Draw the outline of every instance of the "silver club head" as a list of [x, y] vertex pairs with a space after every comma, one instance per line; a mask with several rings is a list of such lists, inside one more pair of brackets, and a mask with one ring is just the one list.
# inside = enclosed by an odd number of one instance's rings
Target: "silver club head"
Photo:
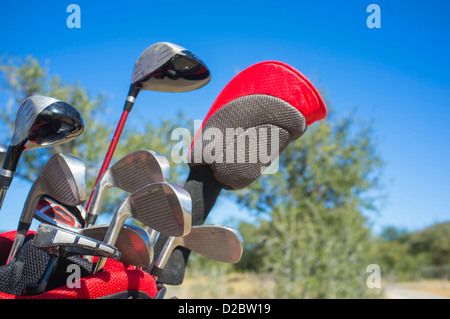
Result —
[[99, 214], [103, 200], [107, 190], [113, 187], [119, 188], [127, 192], [131, 193], [148, 184], [159, 182], [164, 182], [169, 179], [170, 173], [170, 165], [168, 159], [160, 153], [149, 150], [140, 150], [129, 154], [122, 158], [109, 168], [105, 172], [100, 179], [95, 189], [86, 219], [86, 227], [92, 226], [95, 222]]
[[81, 159], [73, 156], [59, 153], [52, 156], [46, 164], [42, 172], [34, 183], [26, 199], [20, 219], [15, 239], [8, 258], [8, 262], [12, 259], [17, 251], [23, 244], [23, 242], [32, 222], [37, 205], [41, 197], [46, 195], [65, 205], [74, 206], [80, 205], [86, 201], [86, 190], [85, 165]]
[[[143, 228], [133, 225], [124, 225], [121, 229], [115, 244], [114, 244], [121, 253], [121, 256], [118, 260], [123, 263], [144, 268], [149, 267], [154, 258], [153, 243], [150, 239], [149, 234]], [[94, 226], [77, 230], [77, 232], [88, 237], [91, 237], [98, 240], [104, 240], [109, 225], [97, 225], [99, 226]]]
[[141, 86], [141, 90], [147, 90], [167, 92], [182, 92], [191, 91], [202, 87], [210, 81], [210, 73], [206, 65], [194, 54], [190, 51], [178, 45], [167, 42], [160, 42], [152, 45], [145, 50], [139, 57], [135, 64], [132, 76], [132, 85], [137, 85]]
[[68, 257], [74, 255], [80, 255], [99, 256], [116, 259], [119, 259], [121, 255], [120, 251], [115, 247], [111, 245], [108, 245], [101, 241], [93, 238], [52, 225], [42, 223], [39, 226], [33, 239], [33, 245], [37, 248], [41, 249], [54, 256], [61, 257]]
[[243, 251], [242, 237], [239, 232], [227, 227], [219, 225], [201, 225], [197, 226], [192, 226], [190, 233], [182, 237], [169, 237], [161, 251], [150, 273], [158, 278], [161, 274], [174, 249], [179, 246], [184, 247], [194, 252], [211, 259], [222, 262], [231, 263], [237, 263], [241, 258]]
[[[147, 185], [141, 188], [122, 201], [119, 207], [113, 217], [104, 239], [106, 243], [114, 245], [116, 241], [121, 228], [127, 218], [134, 218], [150, 228], [163, 234], [169, 236], [183, 236], [190, 232], [191, 226], [191, 215], [192, 205], [191, 198], [188, 192], [181, 187], [175, 184], [164, 182], [160, 182]], [[100, 260], [97, 264], [96, 271], [103, 267], [105, 260]]]

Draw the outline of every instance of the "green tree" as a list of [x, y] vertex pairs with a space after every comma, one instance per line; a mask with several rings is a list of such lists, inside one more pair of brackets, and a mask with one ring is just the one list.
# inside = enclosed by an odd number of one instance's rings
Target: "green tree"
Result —
[[[7, 105], [0, 107], [0, 118], [4, 132], [1, 143], [8, 145], [13, 130], [16, 113], [19, 106], [25, 98], [34, 95], [45, 95], [60, 99], [76, 107], [82, 115], [85, 125], [85, 130], [83, 134], [70, 142], [51, 147], [24, 152], [16, 173], [17, 177], [33, 182], [41, 171], [43, 166], [54, 153], [64, 153], [80, 157], [85, 162], [87, 170], [87, 186], [88, 192], [92, 189], [111, 140], [114, 127], [104, 116], [108, 110], [107, 105], [107, 100], [104, 95], [94, 95], [78, 83], [66, 83], [57, 75], [50, 75], [48, 64], [44, 65], [31, 55], [24, 58], [10, 57], [0, 59], [0, 71], [3, 76], [2, 91], [9, 97]], [[165, 155], [170, 161], [171, 133], [173, 129], [180, 126], [189, 127], [189, 120], [181, 113], [173, 120], [164, 120], [158, 125], [152, 125], [143, 120], [137, 125], [130, 125], [126, 126], [112, 159], [112, 163], [129, 153], [141, 149], [150, 149]], [[113, 212], [124, 195], [113, 189], [107, 193], [101, 212]], [[185, 177], [187, 166], [171, 163], [171, 182], [181, 183], [180, 175]], [[117, 119], [120, 114], [121, 108], [117, 113]]]
[[450, 262], [450, 222], [436, 224], [412, 235], [411, 242], [411, 248], [414, 253], [426, 253], [430, 255], [432, 264], [438, 267], [441, 275], [442, 282], [444, 287], [448, 288], [448, 277], [447, 268]]
[[240, 204], [257, 213], [270, 216], [270, 221], [262, 221], [258, 241], [265, 244], [265, 255], [260, 259], [266, 270], [272, 272], [276, 280], [276, 296], [284, 298], [362, 298], [371, 295], [365, 283], [367, 276], [366, 269], [370, 263], [371, 237], [363, 211], [375, 210], [377, 200], [380, 195], [380, 173], [383, 163], [376, 151], [376, 143], [372, 124], [357, 124], [353, 115], [339, 117], [332, 112], [326, 119], [309, 127], [304, 136], [289, 145], [280, 158], [279, 170], [276, 174], [263, 176], [250, 186], [238, 192], [229, 194], [237, 199]]

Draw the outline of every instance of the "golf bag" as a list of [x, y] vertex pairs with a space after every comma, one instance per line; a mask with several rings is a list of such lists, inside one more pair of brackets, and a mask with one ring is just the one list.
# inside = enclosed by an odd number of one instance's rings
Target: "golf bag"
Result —
[[133, 266], [127, 265], [109, 258], [102, 271], [91, 275], [96, 259], [92, 263], [78, 256], [74, 256], [60, 259], [53, 275], [49, 281], [45, 292], [33, 296], [27, 292], [27, 288], [37, 283], [44, 273], [50, 258], [49, 254], [33, 246], [32, 241], [35, 232], [30, 231], [27, 235], [25, 243], [11, 263], [5, 264], [16, 232], [11, 231], [0, 234], [0, 299], [124, 299], [142, 299], [161, 298], [164, 294], [166, 288], [157, 285], [153, 277], [144, 271], [138, 270]]

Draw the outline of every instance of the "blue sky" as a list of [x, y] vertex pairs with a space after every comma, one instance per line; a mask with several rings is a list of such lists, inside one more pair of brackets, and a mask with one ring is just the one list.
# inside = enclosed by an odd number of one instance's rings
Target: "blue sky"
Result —
[[[449, 3], [435, 0], [423, 1], [331, 1], [201, 1], [189, 2], [176, 0], [169, 2], [139, 1], [117, 2], [72, 0], [68, 1], [26, 1], [2, 3], [0, 14], [0, 55], [7, 54], [22, 56], [29, 54], [49, 63], [51, 74], [59, 74], [65, 82], [78, 81], [93, 94], [102, 93], [110, 97], [108, 118], [114, 122], [118, 121], [129, 85], [134, 62], [144, 49], [155, 42], [169, 41], [191, 49], [206, 62], [212, 73], [212, 82], [198, 91], [174, 94], [151, 92], [141, 93], [127, 123], [133, 126], [133, 118], [145, 117], [152, 121], [171, 118], [181, 109], [192, 118], [201, 120], [225, 85], [241, 70], [255, 63], [266, 60], [280, 60], [297, 68], [326, 93], [326, 97], [340, 115], [357, 109], [356, 116], [363, 120], [376, 119], [380, 153], [387, 164], [382, 178], [388, 198], [377, 215], [370, 215], [375, 231], [390, 225], [416, 230], [437, 222], [450, 220], [447, 198], [450, 193], [449, 150], [450, 124], [450, 28], [448, 24]], [[7, 195], [0, 217], [0, 229], [15, 229], [29, 184], [16, 179]], [[210, 222], [225, 222], [228, 217], [247, 217], [233, 202], [221, 201], [211, 214]], [[372, 3], [379, 4], [381, 11], [381, 29], [371, 29], [366, 26], [367, 6]], [[68, 29], [66, 7], [72, 3], [78, 4], [81, 10], [81, 29]], [[0, 94], [0, 102], [4, 105], [6, 97]]]

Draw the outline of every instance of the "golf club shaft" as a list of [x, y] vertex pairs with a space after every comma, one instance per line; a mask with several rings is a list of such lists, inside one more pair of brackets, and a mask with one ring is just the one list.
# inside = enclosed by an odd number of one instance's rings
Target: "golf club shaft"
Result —
[[92, 199], [99, 181], [102, 176], [108, 168], [119, 139], [126, 121], [129, 111], [124, 110], [121, 117], [117, 127], [110, 145], [104, 160], [93, 189], [90, 196], [88, 203], [86, 207], [86, 211], [89, 211]]
[[142, 86], [141, 84], [130, 85], [130, 87], [123, 111], [112, 140], [104, 160], [93, 189], [86, 207], [86, 211], [89, 211], [93, 195], [100, 179], [105, 172], [108, 168], [123, 129], [129, 113], [130, 113], [134, 104], [136, 98]]

